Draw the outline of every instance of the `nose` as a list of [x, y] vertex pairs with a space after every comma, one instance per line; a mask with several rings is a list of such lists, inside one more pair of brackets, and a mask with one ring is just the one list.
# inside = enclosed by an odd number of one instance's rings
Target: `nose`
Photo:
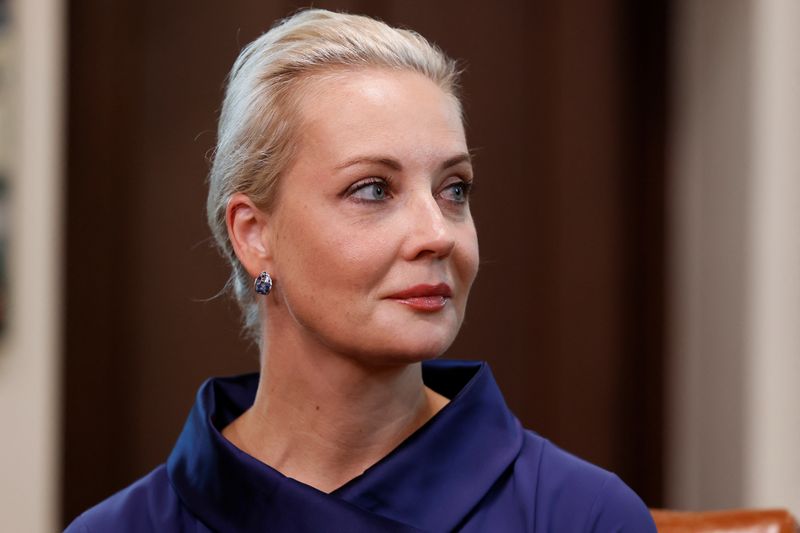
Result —
[[405, 255], [407, 259], [412, 260], [428, 257], [437, 258], [447, 257], [452, 251], [455, 245], [455, 240], [451, 221], [445, 216], [435, 198], [427, 191], [414, 196], [410, 201], [410, 207], [407, 211], [409, 233], [406, 240]]

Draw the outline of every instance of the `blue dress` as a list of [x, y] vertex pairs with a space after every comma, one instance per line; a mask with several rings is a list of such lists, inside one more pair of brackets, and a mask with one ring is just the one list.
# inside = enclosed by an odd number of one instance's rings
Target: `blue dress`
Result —
[[67, 528], [67, 532], [342, 532], [596, 532], [657, 532], [645, 504], [616, 476], [571, 455], [531, 431], [524, 430], [506, 405], [486, 363], [441, 360], [423, 363], [423, 379], [428, 386], [452, 401], [391, 453], [362, 474], [328, 495], [287, 477], [236, 448], [222, 436], [220, 431], [253, 403], [259, 377], [255, 374], [207, 381], [198, 392], [197, 401], [166, 464], [81, 515]]

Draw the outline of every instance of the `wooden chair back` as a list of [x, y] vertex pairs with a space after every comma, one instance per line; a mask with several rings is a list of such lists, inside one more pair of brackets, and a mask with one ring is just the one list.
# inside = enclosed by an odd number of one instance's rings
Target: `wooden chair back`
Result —
[[659, 533], [800, 533], [797, 523], [793, 517], [788, 511], [780, 509], [765, 509], [759, 510], [738, 509], [733, 510], [702, 512], [688, 512], [665, 510], [650, 510], [654, 519]]

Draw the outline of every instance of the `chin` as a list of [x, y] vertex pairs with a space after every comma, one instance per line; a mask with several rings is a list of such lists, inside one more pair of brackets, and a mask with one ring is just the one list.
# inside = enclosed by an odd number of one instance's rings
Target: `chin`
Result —
[[402, 332], [397, 332], [382, 339], [375, 339], [373, 345], [374, 349], [363, 355], [370, 360], [379, 364], [410, 364], [434, 359], [442, 355], [451, 345], [454, 340], [458, 330], [453, 327], [433, 327], [429, 326], [425, 328], [411, 328]]
[[365, 366], [389, 366], [406, 365], [434, 359], [440, 356], [451, 346], [460, 328], [462, 315], [455, 308], [439, 313], [418, 313], [410, 314], [403, 308], [399, 314], [395, 308], [391, 313], [384, 313], [360, 318], [363, 320], [339, 325], [333, 335], [328, 336], [328, 344], [334, 351], [358, 361]]

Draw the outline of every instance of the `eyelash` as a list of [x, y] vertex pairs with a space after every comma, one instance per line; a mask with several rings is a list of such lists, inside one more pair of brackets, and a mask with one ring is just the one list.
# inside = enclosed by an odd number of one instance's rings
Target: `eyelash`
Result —
[[375, 177], [371, 177], [358, 182], [352, 185], [345, 191], [344, 196], [358, 203], [378, 203], [384, 200], [371, 200], [354, 197], [360, 191], [374, 185], [379, 185], [383, 187], [384, 191], [389, 199], [391, 196], [391, 178]]
[[463, 202], [456, 202], [459, 203], [464, 203], [468, 202], [472, 192], [473, 188], [473, 182], [462, 179], [458, 180], [460, 181], [454, 182], [447, 186], [445, 190], [453, 188], [455, 186], [460, 186], [463, 191]]
[[[355, 193], [373, 185], [382, 185], [387, 195], [387, 199], [392, 197], [391, 193], [392, 185], [392, 179], [389, 177], [371, 177], [351, 185], [346, 191], [344, 196], [348, 197], [357, 202], [370, 203], [377, 203], [384, 200], [368, 200], [360, 198], [354, 198]], [[473, 182], [460, 177], [459, 180], [448, 185], [444, 190], [452, 189], [455, 186], [460, 186], [463, 191], [464, 202], [452, 201], [457, 204], [467, 203], [473, 190]]]

